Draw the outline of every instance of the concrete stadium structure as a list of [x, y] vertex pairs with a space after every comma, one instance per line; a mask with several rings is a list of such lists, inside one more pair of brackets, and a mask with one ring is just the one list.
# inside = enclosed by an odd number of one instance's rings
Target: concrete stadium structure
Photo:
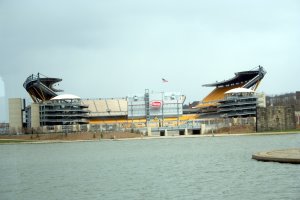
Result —
[[225, 96], [225, 93], [230, 90], [236, 88], [244, 88], [251, 89], [255, 91], [264, 77], [266, 73], [266, 72], [262, 66], [258, 66], [258, 67], [248, 71], [237, 72], [233, 78], [224, 81], [207, 84], [206, 84], [202, 86], [209, 87], [215, 87], [199, 104], [194, 107], [195, 110], [202, 113], [216, 112], [217, 110], [217, 106], [219, 101], [223, 100]]
[[140, 118], [144, 118], [148, 121], [158, 118], [177, 117], [181, 116], [183, 112], [183, 104], [186, 97], [178, 92], [149, 92], [149, 90], [145, 90], [145, 93], [142, 95], [132, 95], [128, 97], [128, 118], [131, 119]]
[[103, 99], [83, 99], [81, 104], [87, 105], [89, 110], [88, 119], [90, 124], [116, 124], [114, 123], [122, 124], [126, 127], [131, 127], [158, 126], [162, 126], [165, 121], [167, 125], [171, 121], [179, 120], [179, 118], [182, 118], [183, 110], [183, 104], [186, 97], [178, 92], [150, 92], [147, 88], [144, 94], [138, 94], [130, 95], [125, 98]]
[[[30, 128], [37, 128], [55, 126], [61, 126], [72, 125], [74, 130], [77, 125], [83, 125], [84, 130], [108, 130], [107, 125], [110, 127], [115, 126], [123, 128], [141, 128], [150, 127], [154, 128], [165, 127], [181, 127], [190, 125], [195, 126], [195, 123], [200, 130], [202, 118], [212, 117], [216, 118], [224, 116], [233, 117], [254, 116], [253, 110], [258, 106], [257, 96], [251, 96], [254, 92], [266, 73], [262, 66], [260, 66], [252, 70], [248, 71], [237, 72], [234, 77], [225, 81], [203, 85], [206, 86], [215, 87], [213, 91], [204, 98], [199, 104], [194, 107], [192, 112], [185, 112], [183, 105], [186, 97], [178, 92], [150, 92], [147, 88], [143, 94], [135, 94], [122, 98], [82, 99], [73, 95], [58, 95], [57, 93], [63, 91], [52, 87], [57, 83], [63, 79], [57, 78], [50, 78], [40, 74], [34, 75], [30, 75], [23, 84], [33, 101], [31, 105], [25, 106], [21, 99], [10, 99], [10, 127], [19, 128], [25, 127]], [[251, 114], [247, 115], [237, 114], [232, 114], [231, 107], [227, 106], [232, 103], [228, 94], [228, 90], [237, 89], [251, 89], [253, 92], [247, 95], [248, 100], [252, 99], [251, 106]], [[25, 111], [25, 124], [22, 120], [22, 112]], [[207, 115], [207, 113], [213, 113], [214, 115]], [[245, 100], [240, 100], [240, 105]], [[226, 106], [228, 111], [224, 111]], [[64, 128], [58, 128], [60, 131]]]
[[[225, 96], [224, 99], [219, 101], [217, 106], [220, 117], [256, 117], [256, 111], [257, 107], [265, 107], [265, 104], [263, 100], [264, 98], [265, 100], [264, 96], [260, 96], [256, 94], [253, 90], [245, 88], [235, 88], [225, 92]], [[258, 100], [261, 99], [261, 101]]]
[[9, 100], [9, 125], [10, 129], [16, 132], [20, 132], [23, 127], [23, 102], [21, 98], [12, 98], [10, 99]]
[[24, 105], [25, 117], [25, 128], [38, 128], [44, 126], [62, 125], [66, 125], [87, 124], [88, 122], [86, 119], [88, 111], [88, 106], [81, 103], [80, 97], [74, 95], [66, 94], [58, 95], [57, 92], [63, 91], [58, 89], [53, 88], [53, 85], [61, 81], [63, 79], [55, 78], [51, 78], [44, 76], [39, 73], [36, 75], [30, 75], [26, 80], [23, 85], [27, 91], [34, 102], [31, 105], [27, 106]]

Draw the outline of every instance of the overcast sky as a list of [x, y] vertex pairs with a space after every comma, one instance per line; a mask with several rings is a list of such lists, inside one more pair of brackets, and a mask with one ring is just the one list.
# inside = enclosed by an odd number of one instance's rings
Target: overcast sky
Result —
[[[70, 93], [86, 98], [124, 97], [130, 94], [143, 93], [146, 88], [155, 91], [179, 91], [188, 97], [186, 103], [202, 99], [213, 89], [202, 87], [203, 84], [219, 81], [233, 77], [235, 72], [249, 70], [260, 65], [266, 69], [267, 73], [258, 90], [267, 94], [279, 94], [299, 90], [300, 58], [300, 1], [284, 0], [253, 0], [249, 1], [231, 0], [176, 0], [108, 0], [51, 0], [47, 1], [39, 0], [0, 0], [0, 90], [0, 96], [7, 98], [15, 97], [30, 98], [22, 85], [28, 76], [39, 72], [50, 77], [58, 77], [63, 79], [59, 86], [66, 93]], [[7, 119], [7, 102], [0, 97], [1, 105], [0, 121]], [[168, 83], [162, 83], [161, 78], [168, 79]], [[6, 112], [2, 113], [5, 106]]]

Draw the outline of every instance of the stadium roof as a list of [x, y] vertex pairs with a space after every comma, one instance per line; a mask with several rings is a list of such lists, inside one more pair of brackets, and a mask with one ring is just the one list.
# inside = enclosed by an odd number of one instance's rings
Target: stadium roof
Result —
[[31, 98], [32, 98], [34, 102], [40, 102], [44, 101], [49, 100], [54, 97], [57, 96], [57, 92], [62, 92], [62, 90], [57, 89], [53, 88], [54, 84], [55, 84], [63, 80], [59, 78], [52, 78], [46, 77], [46, 76], [39, 73], [36, 75], [32, 74], [26, 79], [23, 85], [23, 86], [29, 94]]
[[210, 84], [206, 84], [202, 86], [211, 87], [218, 87], [222, 86], [237, 85], [244, 83], [246, 83], [252, 79], [254, 78], [261, 73], [261, 68], [259, 65], [259, 69], [255, 70], [245, 71], [235, 73], [235, 76], [233, 78], [219, 82], [212, 83]]

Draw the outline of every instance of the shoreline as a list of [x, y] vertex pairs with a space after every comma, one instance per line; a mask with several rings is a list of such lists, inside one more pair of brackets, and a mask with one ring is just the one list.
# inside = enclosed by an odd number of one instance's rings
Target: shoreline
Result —
[[[212, 137], [220, 137], [241, 136], [262, 136], [281, 135], [300, 134], [300, 130], [298, 130], [291, 132], [292, 131], [274, 132], [268, 132], [246, 133], [237, 133], [233, 134], [223, 133], [214, 134], [192, 135], [182, 135], [160, 136], [142, 136], [123, 138], [102, 138], [80, 139], [28, 139], [18, 139], [18, 135], [13, 138], [8, 138], [13, 136], [4, 136], [0, 137], [0, 145], [19, 144], [39, 144], [60, 143], [65, 143], [86, 142], [91, 142], [112, 141], [122, 141], [141, 140], [162, 139], [168, 139], [187, 138], [191, 138]], [[24, 135], [19, 135], [20, 137]]]

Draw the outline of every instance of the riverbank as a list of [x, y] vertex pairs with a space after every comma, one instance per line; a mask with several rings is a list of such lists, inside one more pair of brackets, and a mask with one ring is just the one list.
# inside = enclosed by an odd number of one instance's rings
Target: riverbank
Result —
[[133, 138], [126, 138], [114, 139], [119, 141], [126, 140], [130, 140], [149, 139], [160, 139], [185, 138], [190, 138], [209, 137], [225, 137], [244, 136], [253, 136], [253, 135], [257, 136], [276, 135], [283, 135], [296, 134], [300, 134], [300, 129], [299, 131], [289, 132], [291, 131], [283, 132], [265, 132], [247, 133], [239, 133], [231, 134], [225, 133], [211, 134], [193, 135], [179, 135], [161, 136], [141, 137]]
[[102, 139], [104, 140], [119, 139], [125, 138], [127, 139], [141, 137], [141, 135], [137, 133], [123, 132], [108, 132], [104, 133], [73, 133], [65, 134], [61, 133], [43, 134], [33, 134], [11, 135], [0, 135], [0, 144], [7, 143], [31, 143], [62, 142], [66, 142], [87, 141], [98, 141]]
[[59, 133], [45, 134], [35, 134], [13, 135], [0, 135], [0, 144], [5, 144], [28, 143], [51, 143], [74, 142], [89, 142], [103, 140], [123, 141], [128, 140], [154, 139], [192, 138], [207, 137], [215, 137], [246, 136], [250, 136], [257, 135], [255, 136], [274, 135], [296, 134], [300, 134], [300, 129], [295, 131], [277, 132], [267, 132], [245, 133], [237, 133], [233, 134], [223, 133], [214, 134], [192, 135], [181, 135], [159, 136], [152, 136], [148, 137], [137, 133], [123, 132], [116, 132], [94, 133], [81, 133], [63, 134]]

